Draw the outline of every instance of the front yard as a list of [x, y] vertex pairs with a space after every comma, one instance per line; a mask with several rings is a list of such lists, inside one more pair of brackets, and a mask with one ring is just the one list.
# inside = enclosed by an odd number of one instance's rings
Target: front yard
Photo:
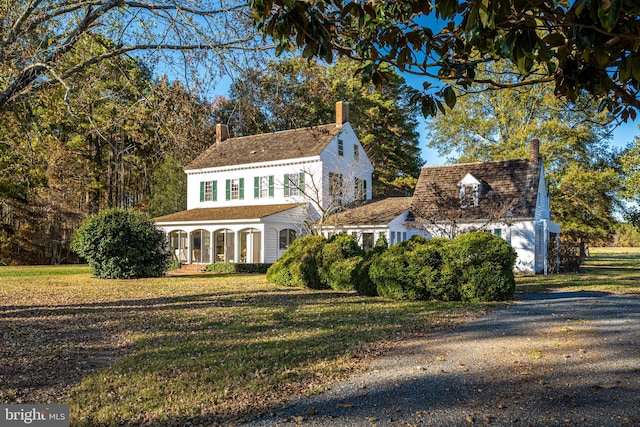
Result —
[[[295, 393], [316, 393], [332, 381], [358, 369], [401, 337], [451, 327], [501, 305], [395, 301], [359, 296], [351, 292], [317, 291], [277, 287], [266, 282], [263, 275], [187, 276], [125, 281], [92, 279], [85, 267], [0, 267], [0, 403], [70, 403], [72, 425], [193, 425], [232, 424], [260, 413], [289, 399]], [[640, 294], [640, 253], [592, 253], [585, 274], [519, 278], [518, 293], [536, 291], [551, 287], [575, 288]]]

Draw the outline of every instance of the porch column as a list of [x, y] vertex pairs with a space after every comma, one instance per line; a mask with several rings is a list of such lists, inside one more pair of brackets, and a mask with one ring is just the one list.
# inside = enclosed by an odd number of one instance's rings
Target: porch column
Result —
[[215, 263], [215, 257], [214, 259], [215, 253], [215, 240], [214, 242], [215, 235], [213, 231], [209, 231], [210, 236], [209, 259], [210, 263]]
[[187, 235], [186, 243], [187, 247], [186, 246], [187, 256], [187, 264], [192, 264], [192, 253], [191, 249], [192, 245], [192, 237], [191, 232], [188, 232]]
[[241, 259], [241, 255], [240, 251], [241, 245], [241, 232], [239, 231], [235, 231], [234, 234], [235, 238], [234, 239], [234, 262], [236, 263], [240, 263]]

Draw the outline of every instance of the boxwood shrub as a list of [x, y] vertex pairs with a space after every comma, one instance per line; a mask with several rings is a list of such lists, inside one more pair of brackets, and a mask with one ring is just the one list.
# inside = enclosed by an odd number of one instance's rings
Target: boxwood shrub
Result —
[[[333, 235], [322, 248], [319, 259], [318, 268], [318, 274], [323, 286], [329, 287], [335, 290], [350, 290], [354, 288], [354, 280], [356, 272], [356, 268], [364, 251], [359, 246], [355, 237], [345, 234]], [[357, 258], [356, 262], [351, 260]]]
[[323, 284], [318, 275], [318, 259], [321, 253], [323, 247], [326, 243], [326, 239], [322, 236], [305, 236], [293, 241], [287, 250], [280, 259], [275, 262], [267, 271], [267, 280], [273, 283], [285, 286], [294, 286], [307, 287], [313, 289], [324, 289], [328, 287]]
[[165, 236], [163, 232], [157, 229], [149, 217], [143, 213], [118, 209], [109, 209], [89, 217], [75, 233], [72, 242], [72, 249], [80, 256], [87, 260], [94, 275], [100, 278], [117, 279], [126, 279], [161, 276], [166, 272], [170, 261], [170, 255], [165, 246]]
[[515, 288], [515, 280], [513, 270], [516, 258], [516, 252], [505, 240], [484, 232], [476, 232], [459, 235], [451, 242], [444, 254], [443, 280], [446, 287], [458, 289], [461, 301], [499, 301], [513, 299]]
[[377, 258], [388, 249], [388, 243], [385, 236], [381, 235], [374, 246], [372, 250], [365, 252], [358, 265], [354, 280], [354, 288], [359, 294], [367, 296], [378, 296], [377, 286], [370, 277], [370, 268], [372, 264], [377, 263]]
[[411, 300], [421, 300], [435, 298], [438, 293], [442, 258], [441, 254], [443, 242], [439, 240], [429, 240], [416, 236], [408, 241], [392, 246], [377, 257], [370, 267], [369, 272], [370, 278], [376, 285], [377, 293], [381, 296], [394, 299]]

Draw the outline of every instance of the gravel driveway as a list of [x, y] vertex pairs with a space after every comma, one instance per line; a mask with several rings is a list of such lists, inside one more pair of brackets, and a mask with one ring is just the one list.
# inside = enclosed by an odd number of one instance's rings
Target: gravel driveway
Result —
[[481, 425], [510, 426], [640, 426], [640, 299], [616, 295], [582, 292], [555, 292], [529, 296], [509, 307], [478, 319], [461, 328], [438, 333], [424, 338], [405, 341], [390, 354], [372, 364], [369, 370], [346, 381], [332, 385], [328, 392], [305, 398], [294, 398], [289, 406], [245, 426], [458, 426]]

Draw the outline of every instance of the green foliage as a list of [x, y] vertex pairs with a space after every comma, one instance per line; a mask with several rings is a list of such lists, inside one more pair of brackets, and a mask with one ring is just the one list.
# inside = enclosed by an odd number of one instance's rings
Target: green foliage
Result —
[[376, 285], [378, 295], [395, 299], [416, 300], [435, 299], [447, 301], [495, 301], [512, 299], [515, 289], [513, 270], [516, 256], [515, 251], [503, 240], [486, 233], [479, 232], [460, 235], [455, 240], [414, 238], [408, 241], [395, 245], [376, 257], [369, 269], [370, 278]]
[[180, 211], [185, 210], [187, 205], [186, 201], [187, 179], [184, 170], [184, 166], [179, 160], [172, 158], [167, 158], [154, 170], [150, 184], [151, 188], [151, 194], [149, 200], [148, 213], [153, 217], [157, 217]]
[[320, 279], [318, 273], [318, 259], [321, 255], [323, 247], [326, 243], [326, 239], [322, 236], [305, 236], [293, 241], [287, 250], [280, 259], [275, 262], [267, 271], [267, 280], [273, 283], [285, 286], [292, 286], [305, 287], [313, 289], [326, 289], [327, 287]]
[[353, 256], [355, 257], [346, 258], [337, 260], [330, 265], [329, 270], [330, 287], [333, 289], [338, 291], [353, 290], [359, 273], [359, 268], [363, 260], [363, 256]]
[[499, 301], [512, 299], [515, 291], [515, 281], [513, 271], [517, 254], [514, 249], [504, 240], [488, 233], [480, 232], [460, 234], [449, 244], [444, 254], [443, 261], [447, 268], [443, 275], [446, 280], [445, 286], [449, 289], [458, 289], [461, 301]]
[[97, 214], [87, 219], [74, 236], [72, 243], [72, 249], [80, 256], [86, 258], [96, 277], [114, 279], [125, 279], [162, 276], [167, 269], [170, 259], [169, 254], [166, 250], [164, 233], [156, 228], [154, 224], [147, 215], [141, 213], [116, 209], [111, 209]]
[[377, 258], [388, 249], [387, 239], [383, 233], [376, 242], [373, 248], [365, 253], [357, 267], [357, 271], [354, 279], [353, 286], [354, 288], [359, 294], [367, 296], [378, 296], [377, 286], [370, 277], [370, 266], [378, 262]]
[[265, 274], [271, 266], [273, 264], [259, 263], [216, 263], [212, 264], [208, 264], [206, 267], [206, 272], [223, 273], [254, 273]]
[[[482, 1], [414, 0], [399, 2], [335, 2], [296, 0], [251, 0], [250, 4], [260, 29], [278, 43], [276, 54], [299, 48], [305, 58], [319, 57], [330, 63], [338, 56], [360, 58], [362, 78], [381, 88], [390, 77], [387, 64], [394, 64], [399, 69], [430, 77], [421, 93], [416, 91], [413, 102], [420, 106], [425, 117], [455, 106], [460, 99], [450, 84], [456, 81], [458, 89], [465, 90], [476, 81], [491, 82], [491, 88], [517, 87], [538, 82], [554, 82], [554, 94], [575, 102], [584, 91], [601, 101], [600, 108], [619, 114], [623, 120], [635, 119], [640, 103], [636, 95], [640, 82], [640, 44], [636, 43], [637, 18], [640, 13], [640, 3], [629, 0], [554, 1], [549, 0], [528, 2], [513, 0]], [[519, 80], [506, 84], [477, 76], [478, 65], [500, 60], [507, 60], [520, 74]], [[435, 17], [439, 22], [437, 34], [430, 26], [424, 25]], [[433, 77], [441, 79], [440, 85], [432, 85]], [[436, 56], [437, 61], [423, 61]]]
[[[353, 281], [345, 283], [345, 278], [351, 274], [350, 269], [355, 268], [355, 263], [352, 267], [350, 263], [343, 263], [343, 261], [355, 257], [361, 256], [363, 252], [359, 246], [355, 237], [347, 234], [339, 234], [331, 237], [323, 247], [319, 257], [318, 270], [318, 274], [321, 281], [324, 285], [333, 289], [338, 290], [353, 289]], [[337, 265], [342, 265], [350, 271], [340, 271]]]
[[410, 240], [393, 246], [376, 257], [376, 262], [371, 265], [369, 270], [370, 278], [376, 285], [378, 294], [388, 298], [408, 300], [421, 300], [434, 298], [438, 290], [442, 260], [442, 240], [425, 241], [416, 237]]

